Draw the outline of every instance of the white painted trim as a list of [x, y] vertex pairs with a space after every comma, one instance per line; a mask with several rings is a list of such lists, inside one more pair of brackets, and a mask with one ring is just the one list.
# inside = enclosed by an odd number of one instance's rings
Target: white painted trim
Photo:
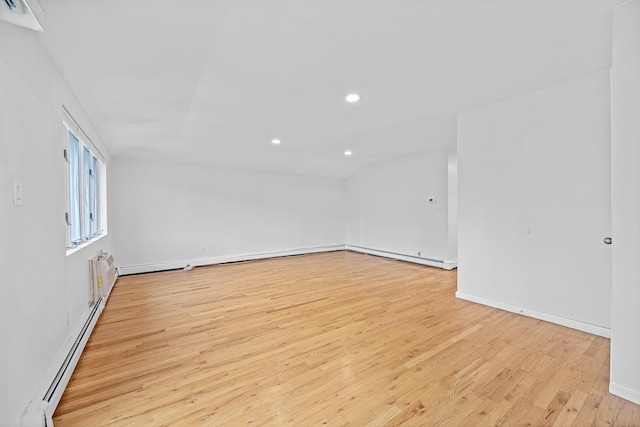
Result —
[[629, 401], [640, 405], [640, 391], [631, 389], [611, 381], [609, 385], [609, 391], [610, 393]]
[[99, 235], [92, 238], [92, 239], [82, 243], [77, 246], [73, 247], [74, 248], [67, 249], [66, 254], [67, 256], [71, 255], [92, 244], [107, 236], [107, 232], [103, 232], [103, 233]]
[[[96, 324], [104, 308], [104, 298], [98, 307], [96, 312], [88, 326], [87, 330], [79, 344], [68, 366], [60, 380], [60, 384], [52, 396], [47, 409], [46, 414], [52, 417], [55, 410], [56, 409], [66, 387], [89, 339]], [[70, 342], [65, 347], [62, 354], [64, 357], [55, 364], [56, 372], [61, 367], [65, 357], [69, 352], [75, 340], [80, 334], [89, 314], [89, 312], [76, 327], [71, 337]], [[51, 381], [47, 382], [50, 386]]]
[[457, 261], [455, 260], [444, 260], [443, 263], [444, 264], [442, 268], [446, 269], [447, 270], [452, 270], [457, 268], [458, 266]]
[[399, 260], [414, 263], [441, 268], [447, 270], [451, 270], [457, 267], [457, 261], [447, 260], [438, 260], [417, 256], [404, 254], [383, 250], [370, 248], [346, 244], [346, 250], [379, 256]]
[[[52, 418], [61, 398], [97, 322], [105, 306], [108, 295], [101, 299], [94, 315], [90, 317], [94, 310], [94, 305], [88, 308], [69, 336], [64, 346], [55, 358], [34, 398], [26, 409], [22, 416], [21, 425], [25, 427], [44, 427], [53, 425]], [[82, 337], [58, 383], [58, 386], [48, 401], [44, 400], [45, 396], [60, 370], [64, 366], [65, 360], [72, 350], [76, 341], [81, 335], [85, 325], [90, 320], [86, 331]]]
[[467, 294], [458, 291], [455, 295], [457, 298], [511, 312], [557, 324], [574, 329], [608, 338], [610, 338], [611, 330], [607, 328], [579, 321], [551, 314], [545, 313], [530, 309], [507, 303]]
[[345, 250], [345, 244], [339, 244], [337, 245], [331, 245], [302, 248], [289, 249], [280, 251], [261, 253], [244, 254], [202, 258], [186, 259], [147, 264], [124, 266], [119, 266], [118, 269], [119, 276], [177, 269], [185, 267], [188, 264], [195, 267], [200, 266], [211, 265], [234, 262], [246, 261], [287, 256], [336, 251]]

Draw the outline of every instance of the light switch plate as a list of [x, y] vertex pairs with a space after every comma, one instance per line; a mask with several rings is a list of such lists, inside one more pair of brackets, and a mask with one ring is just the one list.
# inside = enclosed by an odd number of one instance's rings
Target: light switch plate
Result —
[[22, 206], [23, 204], [23, 184], [22, 180], [14, 179], [14, 205], [18, 206]]

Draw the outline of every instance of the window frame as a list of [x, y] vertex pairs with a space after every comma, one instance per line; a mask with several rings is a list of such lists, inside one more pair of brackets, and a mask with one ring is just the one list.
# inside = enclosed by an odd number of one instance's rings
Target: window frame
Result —
[[[64, 158], [66, 165], [65, 183], [66, 209], [64, 218], [66, 223], [66, 249], [68, 255], [84, 245], [97, 239], [106, 234], [102, 212], [102, 204], [105, 196], [100, 182], [106, 170], [104, 162], [98, 151], [75, 121], [67, 120], [63, 118], [64, 137]], [[77, 142], [77, 157], [73, 152], [72, 147], [75, 143], [72, 138]], [[76, 126], [70, 125], [70, 121]]]

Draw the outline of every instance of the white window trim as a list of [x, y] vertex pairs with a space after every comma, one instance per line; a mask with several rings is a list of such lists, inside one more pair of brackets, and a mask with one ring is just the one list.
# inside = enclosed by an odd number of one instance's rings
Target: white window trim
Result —
[[79, 251], [82, 249], [107, 236], [107, 232], [103, 232], [90, 240], [84, 242], [72, 248], [67, 248], [66, 253], [67, 256]]
[[[78, 177], [79, 179], [78, 187], [79, 191], [79, 220], [81, 221], [80, 230], [82, 242], [78, 242], [74, 245], [71, 240], [71, 227], [67, 222], [66, 227], [66, 254], [70, 255], [107, 235], [106, 228], [106, 217], [103, 216], [104, 211], [102, 208], [103, 200], [106, 194], [103, 194], [103, 186], [101, 182], [105, 175], [106, 166], [102, 155], [65, 109], [64, 108], [65, 116], [63, 120], [64, 136], [64, 148], [67, 154], [65, 161], [66, 213], [67, 217], [71, 216], [70, 160], [70, 141], [69, 132], [79, 141]], [[89, 160], [90, 169], [94, 169], [92, 159], [94, 156], [98, 164], [98, 171], [92, 170], [95, 179], [96, 205], [96, 212], [92, 212], [98, 218], [97, 233], [92, 235], [85, 239], [82, 235], [87, 226], [83, 224], [85, 211], [83, 161], [83, 153], [85, 146], [91, 156]], [[91, 230], [91, 224], [89, 224], [87, 229]], [[88, 202], [91, 204], [91, 195]], [[91, 205], [88, 209], [92, 209]]]

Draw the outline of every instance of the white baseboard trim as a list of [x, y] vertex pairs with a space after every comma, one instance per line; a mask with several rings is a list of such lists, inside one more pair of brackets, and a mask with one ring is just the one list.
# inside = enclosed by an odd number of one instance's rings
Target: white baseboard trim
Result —
[[389, 258], [419, 264], [441, 268], [447, 270], [451, 270], [457, 267], [457, 261], [445, 260], [438, 260], [412, 255], [403, 254], [390, 251], [382, 250], [347, 244], [346, 246], [346, 250]]
[[640, 391], [631, 389], [613, 382], [610, 382], [609, 387], [609, 391], [610, 393], [629, 401], [636, 404], [640, 405]]
[[511, 312], [546, 321], [600, 336], [610, 338], [611, 332], [609, 328], [599, 326], [571, 319], [530, 309], [507, 303], [467, 294], [456, 291], [455, 297], [461, 299]]
[[61, 398], [94, 328], [106, 304], [109, 294], [87, 309], [67, 339], [63, 347], [54, 360], [34, 398], [24, 412], [21, 421], [22, 427], [40, 427], [53, 426], [52, 418]]
[[187, 259], [146, 264], [123, 266], [117, 267], [119, 276], [145, 273], [183, 268], [188, 264], [195, 267], [235, 262], [247, 261], [287, 256], [300, 255], [324, 252], [338, 251], [346, 249], [344, 244], [339, 244], [335, 245], [330, 245], [290, 249], [279, 251], [260, 253], [243, 254], [226, 256]]

